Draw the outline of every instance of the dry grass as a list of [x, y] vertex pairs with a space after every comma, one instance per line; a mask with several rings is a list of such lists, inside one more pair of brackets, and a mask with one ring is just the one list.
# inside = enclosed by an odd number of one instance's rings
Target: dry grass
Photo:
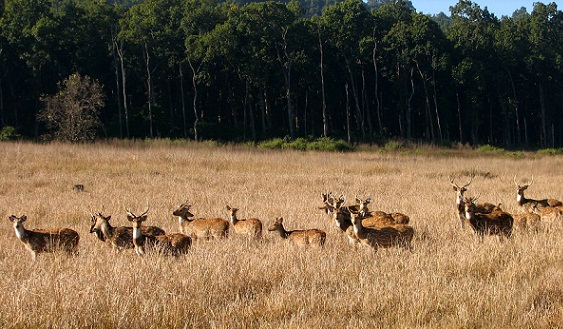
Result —
[[[517, 211], [513, 175], [536, 177], [528, 196], [562, 198], [563, 157], [512, 159], [489, 157], [458, 157], [396, 156], [364, 152], [340, 154], [258, 151], [232, 147], [213, 147], [200, 144], [62, 145], [37, 145], [22, 143], [1, 143], [0, 216], [4, 224], [0, 225], [0, 328], [52, 327], [57, 328], [165, 328], [312, 328], [560, 328], [563, 321], [563, 239], [560, 225], [532, 234], [517, 234], [506, 242], [490, 236], [481, 243], [470, 231], [461, 231], [453, 211], [455, 195], [447, 175], [468, 175], [474, 168], [478, 173], [468, 192], [481, 195], [480, 201], [502, 203], [507, 211]], [[324, 250], [308, 250], [286, 246], [274, 233], [266, 232], [262, 242], [237, 238], [196, 244], [189, 255], [178, 258], [154, 256], [136, 257], [132, 249], [117, 255], [89, 234], [89, 210], [112, 214], [113, 225], [126, 225], [125, 209], [142, 212], [148, 203], [151, 209], [146, 225], [159, 225], [168, 232], [178, 232], [177, 221], [170, 213], [187, 198], [196, 217], [226, 216], [225, 205], [238, 206], [240, 218], [255, 217], [262, 219], [265, 227], [282, 215], [288, 228], [321, 228], [328, 233]], [[318, 209], [321, 193], [328, 190], [373, 198], [371, 208], [408, 214], [416, 231], [412, 252], [394, 248], [377, 251], [350, 249], [346, 240]], [[17, 239], [7, 218], [11, 214], [28, 216], [27, 228], [67, 226], [81, 233], [80, 256], [69, 257], [62, 253], [40, 255], [35, 262]], [[85, 184], [85, 193], [72, 191], [73, 184]]]

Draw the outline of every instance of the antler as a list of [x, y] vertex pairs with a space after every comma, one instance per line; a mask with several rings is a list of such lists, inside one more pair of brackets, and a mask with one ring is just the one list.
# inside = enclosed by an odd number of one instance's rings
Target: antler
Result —
[[[525, 184], [523, 184], [527, 186], [527, 187], [531, 186], [534, 180], [534, 176], [532, 174], [531, 179], [531, 180]], [[514, 178], [514, 182], [516, 185], [516, 186], [520, 188], [520, 186], [517, 181], [516, 178], [517, 177], [515, 174]]]

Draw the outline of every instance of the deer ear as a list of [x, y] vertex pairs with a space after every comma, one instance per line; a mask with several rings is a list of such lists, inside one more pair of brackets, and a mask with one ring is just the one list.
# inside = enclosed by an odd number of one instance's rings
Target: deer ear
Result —
[[11, 215], [9, 218], [9, 221], [12, 222], [16, 221], [17, 219], [15, 215]]
[[132, 222], [134, 219], [134, 217], [130, 215], [127, 215], [127, 219]]
[[147, 219], [147, 215], [144, 215], [142, 216], [138, 219], [142, 222], [146, 221]]
[[23, 222], [27, 220], [27, 216], [25, 215], [24, 215], [20, 218], [20, 222]]

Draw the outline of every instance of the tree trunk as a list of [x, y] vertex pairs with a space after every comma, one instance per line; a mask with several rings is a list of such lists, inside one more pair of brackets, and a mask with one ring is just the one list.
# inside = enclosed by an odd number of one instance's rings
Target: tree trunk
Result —
[[364, 120], [360, 107], [360, 103], [358, 95], [356, 89], [353, 76], [349, 62], [347, 59], [345, 59], [347, 71], [348, 71], [352, 93], [353, 96], [355, 101], [356, 115], [356, 124], [358, 131], [359, 129], [363, 140], [364, 138], [365, 140], [365, 133]]
[[130, 138], [129, 119], [128, 103], [127, 99], [126, 84], [126, 74], [124, 60], [123, 41], [118, 42], [116, 38], [114, 41], [119, 59], [121, 71], [121, 84], [123, 100], [123, 107], [125, 119], [126, 135], [127, 138]]
[[411, 139], [412, 137], [412, 99], [414, 95], [415, 91], [414, 80], [414, 68], [411, 67], [410, 74], [411, 92], [408, 98], [407, 99], [407, 106], [406, 121], [407, 139]]
[[322, 105], [322, 115], [323, 133], [323, 137], [328, 137], [328, 127], [327, 114], [326, 97], [325, 92], [324, 69], [324, 64], [323, 44], [321, 38], [320, 27], [319, 25], [317, 29], [318, 35], [319, 46], [320, 54], [320, 71], [321, 83]]
[[351, 143], [350, 121], [350, 113], [349, 94], [348, 83], [345, 84], [346, 105], [346, 123], [347, 139], [348, 143]]
[[[377, 42], [375, 36], [374, 39], [374, 46], [372, 52], [372, 58], [374, 66], [375, 88], [374, 92], [375, 96], [376, 108], [376, 114], [378, 122], [379, 132], [380, 137], [384, 136], [383, 135], [383, 127], [381, 115], [381, 104], [379, 96], [379, 86], [377, 56]], [[374, 30], [374, 35], [375, 33], [375, 28]]]
[[186, 113], [185, 96], [184, 79], [182, 65], [180, 62], [179, 64], [180, 86], [181, 100], [182, 112], [183, 126], [184, 138], [188, 138], [187, 127], [187, 117]]
[[193, 107], [194, 117], [195, 117], [193, 125], [194, 135], [194, 139], [197, 141], [199, 137], [197, 127], [199, 119], [199, 116], [197, 108], [197, 99], [198, 95], [197, 82], [197, 73], [198, 73], [201, 66], [202, 65], [198, 66], [197, 71], [194, 67], [190, 57], [188, 55], [187, 59], [192, 72], [192, 84], [194, 92], [193, 103]]
[[516, 142], [519, 146], [520, 145], [522, 141], [522, 137], [520, 124], [519, 105], [513, 78], [512, 77], [511, 72], [508, 68], [508, 74], [510, 81], [514, 98], [512, 102], [509, 102], [514, 105], [515, 117], [516, 129], [517, 133]]
[[547, 143], [549, 139], [547, 129], [546, 110], [545, 106], [544, 93], [543, 85], [541, 82], [539, 85], [540, 108], [541, 132], [541, 139], [540, 137], [541, 146], [543, 147], [547, 146]]
[[415, 61], [416, 66], [423, 83], [423, 87], [425, 98], [425, 110], [426, 116], [425, 114], [427, 124], [426, 127], [427, 138], [430, 138], [431, 142], [436, 142], [434, 127], [433, 120], [430, 108], [430, 104], [428, 91], [427, 87], [426, 78], [420, 67], [418, 61]]
[[149, 127], [149, 135], [152, 139], [154, 137], [153, 130], [153, 123], [152, 108], [153, 102], [152, 73], [150, 67], [150, 56], [147, 43], [145, 41], [144, 46], [144, 50], [143, 55], [145, 62], [145, 66], [147, 74], [147, 93], [148, 93], [147, 97], [148, 105]]
[[461, 105], [458, 91], [456, 91], [457, 110], [458, 114], [458, 120], [459, 138], [461, 143], [463, 143], [463, 135], [462, 122], [461, 109]]
[[[116, 47], [116, 43], [112, 41], [112, 47], [113, 49], [112, 54], [113, 56], [114, 70], [116, 82], [116, 91], [118, 110], [119, 132], [120, 139], [123, 138], [123, 124], [122, 113], [123, 107], [122, 109], [121, 90], [118, 59]], [[111, 39], [114, 40], [114, 37]]]

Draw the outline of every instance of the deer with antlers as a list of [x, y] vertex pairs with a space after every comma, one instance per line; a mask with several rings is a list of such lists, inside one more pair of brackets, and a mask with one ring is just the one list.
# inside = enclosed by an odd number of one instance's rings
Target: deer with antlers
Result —
[[147, 249], [147, 246], [163, 254], [175, 256], [188, 253], [192, 243], [192, 239], [188, 236], [180, 233], [175, 233], [164, 235], [151, 236], [142, 232], [142, 223], [147, 220], [148, 207], [145, 212], [137, 216], [128, 209], [127, 210], [127, 218], [133, 225], [132, 241], [137, 255], [144, 255]]
[[534, 179], [533, 174], [530, 181], [525, 183], [521, 185], [517, 182], [516, 175], [514, 177], [514, 182], [517, 188], [517, 202], [519, 206], [523, 208], [524, 211], [531, 213], [535, 210], [541, 212], [544, 208], [551, 207], [562, 207], [563, 205], [561, 201], [554, 199], [543, 199], [539, 200], [533, 199], [529, 199], [524, 196], [524, 191], [530, 187], [533, 183]]
[[[464, 194], [467, 190], [467, 188], [472, 182], [476, 174], [472, 172], [467, 183], [463, 186], [459, 186], [455, 181], [453, 176], [449, 175], [450, 183], [456, 193], [457, 191], [456, 198], [456, 213], [461, 214], [459, 213], [464, 213], [465, 205], [465, 201]], [[478, 204], [475, 204], [475, 212], [482, 213], [489, 213], [493, 211], [497, 206], [491, 203], [482, 203]], [[461, 227], [464, 228], [465, 220], [460, 217], [461, 223]]]
[[77, 254], [77, 250], [80, 237], [76, 231], [68, 228], [61, 228], [48, 230], [40, 229], [29, 230], [25, 229], [23, 223], [27, 220], [27, 216], [23, 215], [19, 217], [12, 215], [8, 218], [13, 225], [16, 236], [31, 253], [34, 261], [39, 253], [48, 252], [54, 252], [61, 249], [69, 254]]
[[503, 211], [498, 207], [489, 213], [480, 213], [476, 211], [477, 207], [475, 202], [479, 197], [464, 197], [463, 203], [464, 205], [464, 209], [459, 211], [459, 216], [461, 221], [467, 221], [476, 233], [482, 238], [485, 234], [492, 235], [499, 235], [507, 237], [511, 237], [514, 220], [511, 215]]

